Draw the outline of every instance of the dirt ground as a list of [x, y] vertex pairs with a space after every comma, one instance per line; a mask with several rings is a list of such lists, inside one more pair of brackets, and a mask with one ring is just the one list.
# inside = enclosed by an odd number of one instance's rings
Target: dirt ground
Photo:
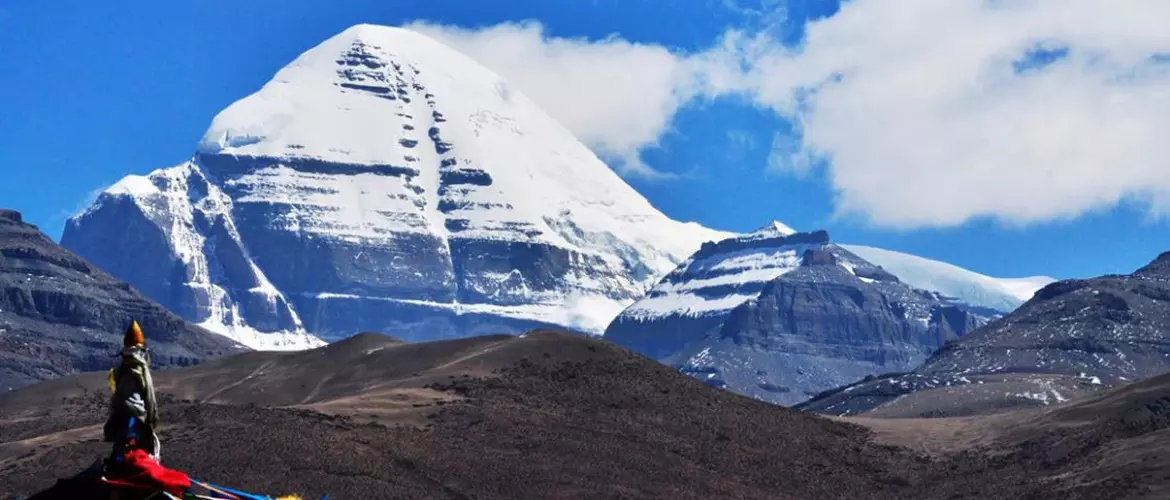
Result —
[[[200, 479], [267, 494], [300, 493], [308, 498], [499, 499], [531, 498], [828, 499], [1078, 499], [1157, 498], [1170, 482], [1166, 412], [1157, 404], [1170, 396], [1170, 380], [1150, 382], [1150, 387], [1063, 409], [965, 419], [832, 419], [797, 412], [724, 392], [606, 342], [546, 331], [519, 337], [490, 337], [408, 345], [377, 336], [363, 336], [301, 353], [254, 353], [155, 374], [163, 402], [164, 463]], [[99, 438], [108, 390], [100, 376], [92, 374], [61, 379], [0, 396], [0, 496], [35, 492], [85, 468], [109, 449]]]

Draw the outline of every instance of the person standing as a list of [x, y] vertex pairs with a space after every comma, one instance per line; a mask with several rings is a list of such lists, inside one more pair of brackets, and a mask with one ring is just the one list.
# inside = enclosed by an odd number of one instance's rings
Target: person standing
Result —
[[[108, 417], [104, 427], [105, 441], [114, 443], [111, 455], [105, 462], [103, 481], [117, 491], [142, 492], [165, 492], [180, 498], [193, 485], [190, 477], [181, 471], [169, 469], [161, 465], [161, 444], [157, 434], [159, 414], [144, 335], [138, 322], [133, 319], [124, 334], [120, 364], [109, 371], [108, 379], [112, 393]], [[123, 498], [123, 493], [117, 493], [119, 498]]]
[[113, 393], [111, 397], [108, 417], [104, 427], [104, 441], [113, 443], [112, 459], [117, 460], [135, 449], [145, 450], [156, 462], [161, 462], [161, 444], [157, 435], [159, 417], [153, 382], [149, 365], [149, 355], [141, 327], [136, 320], [132, 320], [124, 334], [120, 363], [109, 371], [109, 382]]

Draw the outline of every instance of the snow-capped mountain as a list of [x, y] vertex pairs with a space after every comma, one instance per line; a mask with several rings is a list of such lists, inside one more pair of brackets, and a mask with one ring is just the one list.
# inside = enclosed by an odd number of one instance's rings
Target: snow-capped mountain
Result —
[[[944, 262], [905, 253], [863, 245], [842, 243], [838, 245], [853, 254], [897, 276], [899, 280], [913, 287], [937, 293], [943, 298], [991, 313], [1004, 314], [1011, 312], [1032, 297], [1035, 292], [1057, 279], [1046, 276], [1038, 276], [1019, 278], [998, 278], [985, 275]], [[780, 221], [773, 221], [754, 232], [735, 235], [745, 239], [757, 239], [790, 235], [798, 232]], [[664, 298], [652, 301], [639, 303], [637, 307], [651, 309], [662, 305]], [[765, 270], [762, 274], [747, 274], [742, 277], [749, 282], [771, 274]], [[736, 298], [730, 296], [721, 298], [724, 307], [737, 305]], [[694, 303], [694, 307], [717, 307], [716, 303]], [[757, 255], [759, 259], [768, 260], [768, 255]], [[634, 310], [636, 314], [652, 312]]]
[[1046, 276], [1019, 278], [995, 278], [970, 271], [951, 264], [904, 253], [861, 245], [841, 244], [849, 251], [887, 270], [909, 285], [938, 293], [970, 305], [989, 309], [1004, 313], [1010, 312], [1032, 297], [1034, 292], [1057, 280]]
[[643, 297], [616, 317], [606, 330], [606, 337], [620, 344], [631, 346], [651, 357], [663, 359], [677, 352], [685, 345], [700, 340], [734, 308], [758, 296], [765, 285], [776, 278], [799, 267], [805, 250], [822, 247], [827, 241], [827, 233], [797, 233], [781, 223], [773, 222], [754, 232], [716, 242], [706, 243], [684, 263], [668, 274]]
[[[823, 394], [806, 404], [805, 409], [836, 414], [855, 414], [900, 404], [915, 415], [938, 414], [938, 405], [946, 405], [953, 389], [962, 386], [967, 398], [982, 398], [991, 411], [1022, 405], [1036, 405], [1065, 400], [1080, 386], [1103, 388], [1170, 372], [1170, 251], [1132, 274], [1062, 281], [1047, 285], [1015, 311], [943, 347], [914, 372], [876, 380], [864, 381]], [[916, 393], [929, 393], [931, 397], [915, 398]]]
[[234, 103], [216, 116], [189, 161], [142, 176], [129, 176], [102, 193], [90, 208], [68, 222], [61, 243], [191, 320], [257, 348], [301, 348], [361, 331], [379, 331], [414, 340], [519, 331], [536, 326], [554, 326], [600, 334], [611, 318], [642, 295], [646, 289], [705, 242], [728, 234], [672, 220], [654, 208], [566, 130], [500, 77], [461, 54], [421, 34], [403, 29], [359, 24], [301, 54], [257, 92]]
[[719, 387], [779, 404], [794, 404], [821, 392], [874, 374], [913, 369], [944, 344], [982, 323], [985, 319], [931, 292], [911, 287], [892, 274], [830, 241], [828, 232], [794, 233], [784, 225], [770, 224], [759, 231], [707, 244], [657, 284], [644, 298], [622, 312], [607, 329], [604, 338], [669, 364]]

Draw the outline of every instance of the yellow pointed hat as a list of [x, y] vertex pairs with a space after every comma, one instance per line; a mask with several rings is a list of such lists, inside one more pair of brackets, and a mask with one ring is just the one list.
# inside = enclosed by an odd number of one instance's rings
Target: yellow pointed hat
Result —
[[124, 335], [123, 342], [124, 347], [140, 346], [145, 345], [144, 335], [139, 324], [136, 320], [132, 320]]

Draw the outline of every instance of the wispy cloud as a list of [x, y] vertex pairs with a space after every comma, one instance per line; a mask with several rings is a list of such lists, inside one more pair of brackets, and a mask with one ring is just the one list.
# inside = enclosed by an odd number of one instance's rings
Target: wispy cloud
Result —
[[808, 174], [814, 167], [818, 165], [815, 153], [803, 147], [800, 136], [788, 131], [779, 131], [774, 133], [766, 163], [766, 169], [768, 173], [787, 175], [793, 175], [797, 177], [802, 177]]
[[739, 129], [734, 129], [727, 132], [729, 142], [734, 146], [737, 147], [748, 150], [753, 149], [757, 146], [756, 136], [750, 131]]
[[47, 226], [42, 229], [49, 235], [59, 241], [60, 237], [65, 225], [70, 218], [83, 212], [89, 208], [96, 200], [99, 195], [109, 186], [107, 184], [94, 188], [86, 193], [77, 203], [72, 209], [62, 209], [58, 211], [46, 220]]
[[727, 138], [729, 146], [728, 159], [734, 162], [742, 161], [747, 157], [749, 153], [758, 147], [758, 141], [755, 134], [748, 130], [736, 129], [727, 131]]
[[90, 208], [96, 200], [98, 196], [104, 192], [110, 185], [104, 185], [95, 188], [86, 193], [83, 198], [79, 200], [76, 206], [71, 210], [62, 210], [57, 214], [61, 221], [63, 222], [72, 217], [81, 214]]

